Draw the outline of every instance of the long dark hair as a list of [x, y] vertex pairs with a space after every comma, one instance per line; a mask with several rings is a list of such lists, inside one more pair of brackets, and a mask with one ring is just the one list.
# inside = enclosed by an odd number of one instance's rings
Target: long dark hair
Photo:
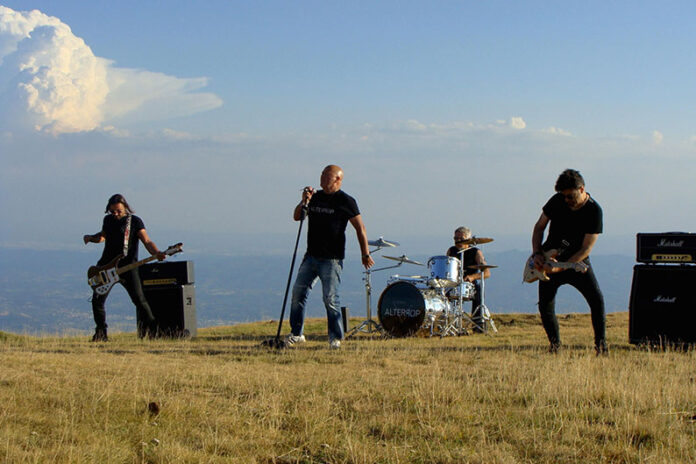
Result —
[[108, 199], [107, 205], [105, 209], [105, 213], [109, 214], [109, 207], [120, 203], [124, 206], [126, 210], [129, 214], [133, 214], [135, 212], [131, 208], [123, 195], [119, 194], [114, 194]]

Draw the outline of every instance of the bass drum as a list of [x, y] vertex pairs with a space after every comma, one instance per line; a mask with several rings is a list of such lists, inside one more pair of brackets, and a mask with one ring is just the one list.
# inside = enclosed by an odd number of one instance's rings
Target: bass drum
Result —
[[389, 334], [395, 337], [404, 337], [413, 335], [422, 327], [427, 318], [432, 321], [438, 315], [450, 307], [446, 297], [432, 289], [424, 288], [419, 288], [411, 282], [397, 281], [387, 286], [381, 295], [378, 304], [378, 318], [383, 329]]

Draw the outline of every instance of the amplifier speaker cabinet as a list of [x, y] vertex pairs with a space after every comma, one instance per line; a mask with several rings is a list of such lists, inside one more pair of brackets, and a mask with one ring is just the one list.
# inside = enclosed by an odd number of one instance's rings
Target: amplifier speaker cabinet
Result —
[[197, 331], [195, 300], [195, 285], [165, 286], [143, 286], [144, 293], [158, 324], [160, 335], [167, 337], [196, 337]]
[[645, 343], [665, 345], [678, 344], [696, 344], [696, 293], [693, 289], [696, 285], [696, 266], [654, 265], [635, 265], [634, 269], [629, 306], [629, 341], [634, 344]]
[[683, 232], [668, 232], [664, 233], [637, 233], [637, 261], [644, 263], [696, 263], [696, 234]]
[[185, 285], [194, 283], [194, 270], [193, 261], [163, 261], [161, 262], [156, 262], [144, 265], [139, 268], [139, 271], [143, 287], [170, 285]]

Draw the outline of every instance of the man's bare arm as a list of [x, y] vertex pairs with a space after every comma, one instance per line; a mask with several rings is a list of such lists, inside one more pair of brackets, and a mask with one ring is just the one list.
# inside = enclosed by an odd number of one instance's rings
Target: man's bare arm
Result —
[[97, 233], [92, 235], [85, 235], [83, 236], [83, 240], [84, 244], [91, 243], [101, 243], [106, 239], [101, 231]]
[[533, 229], [532, 240], [532, 248], [534, 255], [534, 261], [536, 269], [541, 269], [545, 261], [545, 260], [542, 254], [542, 242], [545, 230], [549, 222], [549, 218], [542, 212]]
[[361, 251], [362, 262], [365, 268], [368, 269], [374, 265], [374, 261], [370, 255], [368, 242], [365, 225], [362, 220], [361, 215], [357, 215], [349, 220], [352, 226], [355, 228], [358, 241]]
[[585, 234], [580, 250], [573, 255], [568, 259], [568, 262], [580, 262], [587, 258], [590, 254], [592, 249], [598, 238], [599, 234]]

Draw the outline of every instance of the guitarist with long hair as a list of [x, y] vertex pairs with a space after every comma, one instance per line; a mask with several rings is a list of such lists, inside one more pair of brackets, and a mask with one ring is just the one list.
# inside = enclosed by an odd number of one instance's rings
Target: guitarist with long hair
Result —
[[[549, 352], [556, 353], [561, 345], [558, 323], [555, 313], [555, 299], [558, 288], [563, 285], [568, 284], [576, 288], [589, 304], [594, 332], [595, 351], [599, 354], [607, 354], [605, 334], [605, 312], [604, 299], [591, 265], [589, 255], [603, 228], [603, 216], [601, 207], [585, 189], [584, 179], [578, 171], [568, 168], [560, 174], [555, 185], [556, 194], [549, 199], [534, 227], [532, 236], [533, 258], [533, 267], [543, 275], [539, 280], [539, 311], [550, 345]], [[542, 244], [544, 232], [549, 225], [549, 231], [546, 241]]]
[[[118, 261], [118, 266], [123, 266], [138, 261], [138, 241], [142, 242], [146, 249], [161, 262], [167, 256], [162, 253], [148, 235], [143, 222], [139, 217], [134, 215], [133, 211], [122, 194], [115, 194], [108, 199], [102, 229], [96, 234], [83, 236], [84, 243], [105, 243], [103, 253], [97, 265], [103, 266], [122, 256]], [[124, 286], [136, 308], [138, 337], [143, 338], [147, 335], [154, 336], [157, 329], [157, 325], [150, 307], [145, 297], [137, 268], [120, 275], [119, 282]], [[99, 294], [94, 290], [92, 297], [92, 306], [96, 329], [92, 341], [108, 341], [105, 306], [105, 302], [109, 293]]]

